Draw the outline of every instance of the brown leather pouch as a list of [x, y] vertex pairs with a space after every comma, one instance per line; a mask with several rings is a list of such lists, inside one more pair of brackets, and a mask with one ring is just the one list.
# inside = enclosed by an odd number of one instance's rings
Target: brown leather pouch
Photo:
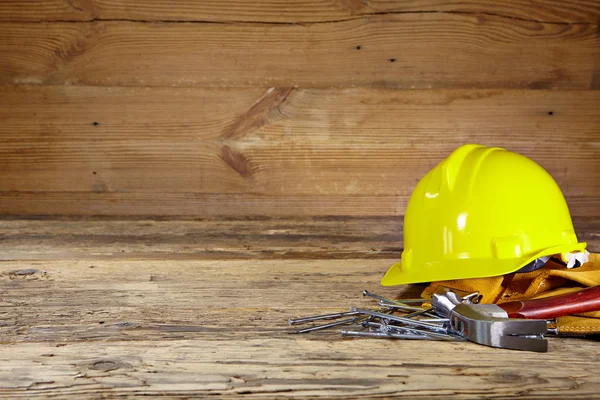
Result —
[[[438, 286], [445, 286], [460, 291], [471, 293], [477, 291], [482, 295], [481, 303], [501, 303], [509, 301], [529, 299], [559, 295], [580, 290], [587, 287], [600, 285], [600, 254], [590, 254], [590, 261], [578, 268], [568, 269], [563, 265], [549, 261], [544, 268], [531, 272], [512, 274], [496, 277], [433, 282], [424, 290], [422, 296], [426, 298], [430, 297]], [[600, 311], [557, 318], [557, 326], [559, 334], [570, 335], [583, 335], [600, 334]]]

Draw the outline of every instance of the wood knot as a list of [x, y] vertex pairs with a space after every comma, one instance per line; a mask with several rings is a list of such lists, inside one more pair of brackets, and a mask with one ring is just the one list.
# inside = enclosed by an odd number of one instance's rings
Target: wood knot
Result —
[[238, 139], [259, 129], [273, 121], [278, 120], [282, 115], [282, 107], [293, 90], [293, 87], [280, 87], [278, 88], [271, 88], [245, 113], [238, 118], [228, 129], [222, 138], [234, 140]]
[[54, 51], [55, 58], [66, 63], [73, 61], [76, 58], [82, 55], [87, 51], [89, 39], [87, 36], [94, 35], [90, 32], [94, 29], [86, 25], [82, 30], [68, 37], [68, 40], [61, 42]]
[[41, 271], [37, 269], [31, 268], [26, 269], [22, 269], [9, 271], [3, 275], [10, 277], [8, 278], [13, 279], [31, 279], [36, 280], [40, 278], [48, 278], [48, 274], [44, 271]]
[[41, 271], [38, 271], [40, 270], [29, 268], [31, 269], [26, 269], [14, 270], [9, 272], [9, 275], [18, 276], [24, 276], [33, 275]]
[[102, 360], [104, 361], [99, 361], [92, 363], [89, 367], [89, 369], [95, 370], [99, 370], [107, 372], [108, 371], [118, 370], [119, 369], [127, 366], [125, 363], [107, 360]]
[[249, 161], [243, 154], [233, 149], [227, 145], [223, 145], [221, 153], [221, 158], [234, 170], [241, 176], [244, 178], [248, 178], [251, 174], [251, 169]]
[[346, 9], [352, 12], [352, 13], [356, 13], [361, 11], [369, 7], [368, 0], [341, 0], [340, 4]]

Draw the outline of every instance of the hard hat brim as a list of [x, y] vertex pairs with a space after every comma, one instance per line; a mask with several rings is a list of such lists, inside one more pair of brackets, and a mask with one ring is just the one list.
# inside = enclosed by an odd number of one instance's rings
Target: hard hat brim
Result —
[[402, 269], [402, 261], [392, 265], [381, 281], [381, 286], [395, 286], [404, 284], [423, 283], [427, 282], [490, 277], [503, 275], [515, 272], [536, 259], [541, 257], [585, 250], [587, 243], [568, 244], [550, 247], [531, 256], [517, 259], [467, 259], [445, 260], [418, 266], [415, 265], [408, 269]]

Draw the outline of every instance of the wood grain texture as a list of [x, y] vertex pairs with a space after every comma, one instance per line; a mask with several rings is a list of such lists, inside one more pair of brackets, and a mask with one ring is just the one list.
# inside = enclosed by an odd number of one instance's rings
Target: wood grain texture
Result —
[[375, 15], [362, 19], [319, 24], [144, 23], [125, 21], [111, 21], [38, 23], [0, 22], [0, 84], [55, 84], [112, 86], [307, 87], [351, 87], [358, 86], [408, 88], [537, 88], [589, 89], [600, 52], [596, 24], [559, 24], [527, 21], [483, 14], [430, 13], [410, 14]]
[[320, 1], [312, 0], [268, 0], [259, 2], [247, 0], [208, 0], [203, 1], [183, 0], [168, 4], [157, 0], [130, 0], [126, 1], [104, 0], [5, 0], [0, 3], [0, 20], [25, 21], [50, 21], [61, 20], [88, 21], [94, 19], [120, 19], [154, 21], [196, 21], [306, 23], [355, 18], [380, 13], [412, 13], [427, 12], [478, 13], [493, 14], [510, 18], [517, 18], [560, 23], [596, 23], [600, 13], [600, 5], [595, 0], [540, 0], [525, 2], [517, 0], [485, 1], [460, 1], [454, 0], [442, 2], [434, 0], [371, 0], [367, 1], [349, 0]]
[[[374, 304], [360, 295], [365, 287], [388, 297], [413, 297], [422, 290], [418, 286], [380, 288], [378, 282], [392, 260], [171, 260], [167, 254], [163, 260], [89, 260], [74, 252], [71, 260], [18, 261], [0, 262], [0, 282], [2, 286], [0, 337], [0, 398], [60, 397], [75, 398], [169, 396], [188, 397], [244, 395], [265, 398], [306, 398], [338, 396], [353, 399], [376, 396], [384, 397], [429, 398], [433, 395], [461, 399], [488, 397], [519, 398], [594, 398], [599, 395], [600, 379], [593, 371], [597, 363], [597, 341], [550, 338], [550, 352], [543, 354], [501, 350], [468, 343], [453, 343], [342, 339], [337, 332], [299, 336], [288, 334], [287, 318], [344, 310], [351, 306], [367, 307]], [[35, 253], [38, 245], [31, 239], [29, 250]], [[112, 251], [121, 251], [118, 242]]]
[[[402, 247], [402, 217], [343, 217], [211, 219], [194, 220], [177, 218], [127, 218], [123, 219], [101, 218], [59, 218], [27, 219], [3, 217], [0, 221], [1, 260], [13, 260], [60, 259], [78, 257], [89, 259], [159, 259], [167, 256], [172, 259], [351, 259], [399, 258]], [[600, 221], [587, 223], [577, 232], [594, 232], [600, 230]]]
[[600, 100], [599, 91], [510, 91], [472, 90], [400, 91], [380, 89], [315, 90], [280, 88], [201, 89], [181, 88], [23, 87], [4, 87], [0, 105], [0, 214], [241, 216], [248, 215], [293, 216], [312, 215], [402, 215], [415, 183], [455, 148], [469, 142], [504, 147], [532, 158], [552, 174], [562, 189], [575, 216], [596, 216], [600, 207], [600, 116], [597, 111]]
[[[0, 220], [0, 260], [53, 260], [82, 258], [90, 260], [125, 259], [142, 259], [213, 260], [340, 259], [399, 259], [403, 245], [403, 218], [399, 216], [375, 217], [250, 218], [230, 219], [135, 218], [63, 217], [29, 218], [3, 216]], [[574, 226], [579, 240], [587, 243], [589, 252], [600, 252], [600, 218], [579, 217], [574, 219]]]

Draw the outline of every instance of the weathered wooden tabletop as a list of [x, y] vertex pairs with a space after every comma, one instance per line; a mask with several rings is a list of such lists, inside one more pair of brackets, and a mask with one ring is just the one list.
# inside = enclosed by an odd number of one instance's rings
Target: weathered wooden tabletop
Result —
[[[0, 221], [0, 341], [0, 398], [64, 397], [87, 398], [168, 395], [176, 397], [243, 395], [263, 398], [336, 396], [342, 398], [385, 397], [433, 398], [590, 398], [600, 396], [600, 377], [596, 374], [600, 343], [584, 339], [549, 339], [550, 352], [542, 354], [494, 349], [470, 343], [451, 343], [341, 338], [338, 333], [290, 335], [286, 319], [372, 304], [360, 294], [366, 288], [387, 296], [418, 295], [421, 287], [380, 288], [379, 281], [388, 266], [400, 256], [402, 224], [387, 218], [353, 218], [220, 220], [102, 219], [24, 219], [5, 218]], [[575, 221], [582, 237], [598, 249], [598, 221]]]

